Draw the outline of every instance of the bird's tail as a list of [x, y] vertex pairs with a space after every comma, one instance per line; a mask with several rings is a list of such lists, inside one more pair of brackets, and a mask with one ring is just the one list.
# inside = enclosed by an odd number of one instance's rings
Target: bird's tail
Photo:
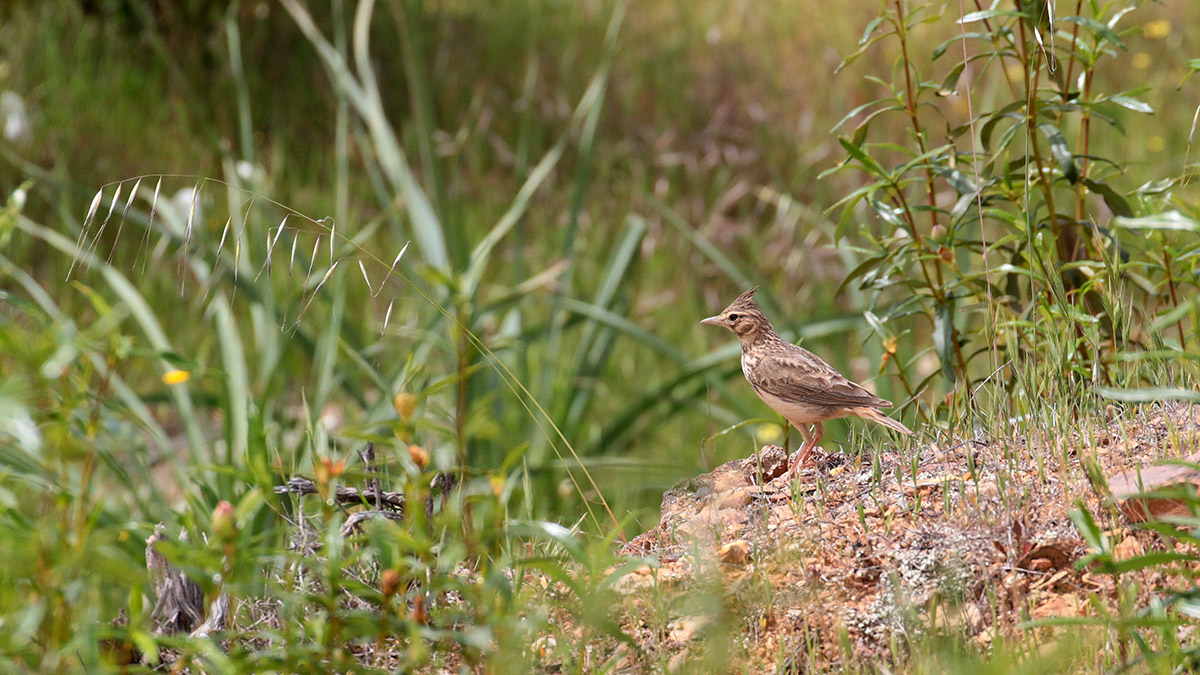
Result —
[[869, 419], [898, 432], [908, 435], [913, 435], [913, 432], [900, 422], [888, 416], [878, 409], [871, 407], [861, 407], [854, 410], [855, 414], [862, 418]]

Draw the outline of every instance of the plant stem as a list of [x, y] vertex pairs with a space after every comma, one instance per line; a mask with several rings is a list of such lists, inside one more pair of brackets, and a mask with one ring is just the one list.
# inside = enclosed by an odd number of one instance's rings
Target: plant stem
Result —
[[[912, 78], [912, 65], [908, 53], [907, 35], [902, 0], [895, 0], [897, 18], [896, 27], [901, 49], [901, 59], [904, 67], [906, 100], [905, 107], [911, 123], [920, 153], [924, 155], [926, 151], [925, 134], [917, 116], [917, 103]], [[937, 226], [936, 189], [932, 167], [925, 165], [927, 199], [930, 209], [930, 228]], [[941, 264], [939, 261], [934, 267], [938, 278], [938, 289], [942, 286]], [[913, 234], [919, 244], [922, 240], [914, 227]]]
[[[1176, 291], [1176, 285], [1171, 268], [1171, 257], [1165, 241], [1163, 243], [1163, 267], [1167, 277], [1169, 292], [1172, 304], [1172, 308], [1177, 308], [1179, 304]], [[1184, 349], [1186, 344], [1182, 317], [1176, 322], [1180, 343], [1180, 350]]]
[[468, 412], [468, 381], [469, 353], [470, 345], [466, 334], [467, 330], [463, 308], [460, 303], [456, 310], [456, 368], [457, 372], [456, 391], [455, 426], [456, 460], [458, 467], [460, 485], [464, 479], [468, 460], [466, 434], [465, 429]]
[[[1018, 21], [1020, 35], [1022, 61], [1025, 66], [1026, 99], [1026, 120], [1027, 132], [1038, 177], [1038, 184], [1046, 201], [1047, 215], [1051, 227], [1060, 261], [1067, 261], [1071, 259], [1064, 247], [1064, 242], [1054, 202], [1052, 183], [1046, 180], [1045, 164], [1038, 139], [1037, 120], [1037, 91], [1040, 72], [1040, 53], [1036, 49], [1030, 54], [1029, 41], [1026, 35], [1025, 17]], [[1024, 4], [1022, 0], [1015, 0], [1018, 10], [1024, 12]]]

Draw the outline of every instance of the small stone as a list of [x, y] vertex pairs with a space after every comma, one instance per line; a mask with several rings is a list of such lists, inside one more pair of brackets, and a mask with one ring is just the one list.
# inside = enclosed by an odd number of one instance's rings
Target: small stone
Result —
[[1075, 551], [1079, 546], [1078, 540], [1059, 540], [1039, 545], [1030, 550], [1018, 560], [1017, 566], [1043, 572], [1053, 569], [1062, 569], [1071, 565], [1077, 556]]
[[1139, 540], [1134, 536], [1126, 536], [1115, 546], [1113, 551], [1114, 557], [1117, 561], [1122, 561], [1131, 559], [1144, 553], [1144, 548]]
[[712, 489], [719, 494], [733, 491], [739, 488], [747, 487], [751, 485], [751, 481], [747, 475], [731, 467], [727, 464], [717, 468], [712, 474]]
[[653, 577], [632, 572], [624, 575], [615, 582], [612, 587], [614, 592], [623, 596], [628, 596], [653, 587], [655, 582]]
[[1032, 618], [1039, 619], [1058, 617], [1077, 617], [1086, 615], [1087, 601], [1080, 598], [1078, 594], [1071, 593], [1063, 595], [1057, 595], [1038, 605], [1032, 612]]
[[734, 565], [740, 565], [745, 563], [749, 558], [750, 547], [748, 541], [741, 539], [723, 545], [719, 550], [719, 558], [724, 563]]
[[716, 507], [721, 509], [728, 508], [736, 508], [748, 505], [752, 501], [753, 496], [749, 490], [745, 488], [738, 488], [728, 492], [719, 495], [715, 502]]
[[1120, 473], [1108, 478], [1108, 484], [1114, 501], [1127, 518], [1134, 522], [1140, 522], [1165, 515], [1188, 515], [1190, 511], [1184, 500], [1167, 496], [1142, 496], [1166, 488], [1180, 489], [1189, 484], [1200, 487], [1200, 472], [1188, 464], [1200, 463], [1200, 452], [1184, 458], [1187, 464], [1179, 464], [1152, 466]]
[[969, 629], [970, 634], [976, 634], [985, 629], [986, 625], [986, 619], [982, 610], [978, 604], [970, 603], [963, 608], [963, 615], [965, 622]]
[[683, 617], [670, 623], [668, 636], [671, 641], [681, 644], [685, 643], [691, 640], [699, 630], [709, 623], [708, 617]]

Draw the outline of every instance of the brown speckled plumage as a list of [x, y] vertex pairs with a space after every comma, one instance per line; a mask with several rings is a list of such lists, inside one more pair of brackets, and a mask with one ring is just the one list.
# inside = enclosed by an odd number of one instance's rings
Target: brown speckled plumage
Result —
[[890, 408], [892, 404], [844, 377], [816, 355], [779, 337], [753, 298], [756, 288], [752, 288], [739, 296], [719, 315], [705, 319], [702, 323], [727, 327], [738, 336], [742, 350], [742, 370], [747, 380], [761, 399], [799, 430], [805, 441], [792, 468], [804, 464], [822, 436], [821, 423], [826, 420], [850, 416], [857, 416], [877, 422], [902, 433], [912, 434], [908, 428], [880, 412], [879, 408]]

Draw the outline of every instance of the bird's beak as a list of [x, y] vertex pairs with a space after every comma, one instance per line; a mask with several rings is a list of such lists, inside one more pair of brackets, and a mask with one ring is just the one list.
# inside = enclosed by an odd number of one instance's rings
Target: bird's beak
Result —
[[724, 325], [720, 315], [704, 318], [700, 323], [703, 324], [718, 326], [722, 326]]

